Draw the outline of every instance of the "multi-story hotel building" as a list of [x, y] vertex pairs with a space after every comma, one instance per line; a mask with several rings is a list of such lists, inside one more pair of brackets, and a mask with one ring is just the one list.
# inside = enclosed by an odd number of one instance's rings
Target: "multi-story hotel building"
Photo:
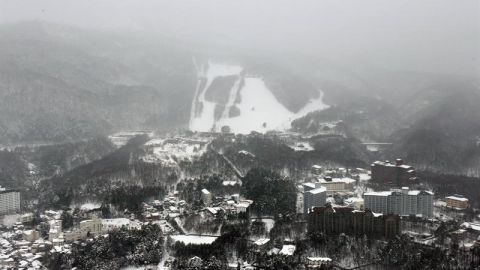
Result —
[[313, 207], [324, 206], [326, 203], [326, 198], [327, 196], [326, 191], [327, 191], [325, 187], [321, 187], [313, 189], [304, 192], [304, 213], [306, 214]]
[[331, 235], [335, 235], [343, 233], [350, 235], [354, 235], [359, 236], [366, 235], [370, 237], [387, 238], [392, 238], [400, 233], [400, 219], [398, 215], [391, 214], [387, 215], [373, 213], [371, 210], [359, 211], [349, 207], [333, 207], [329, 204], [324, 207], [315, 207], [308, 213], [308, 228], [309, 232], [320, 232]]
[[401, 216], [412, 215], [421, 215], [424, 217], [433, 217], [433, 193], [429, 191], [409, 190], [406, 186], [400, 190], [396, 190], [364, 193], [363, 197], [365, 202], [365, 208], [377, 213], [392, 214], [397, 214]]
[[0, 187], [0, 215], [6, 214], [13, 213], [20, 211], [20, 192], [17, 190], [9, 190]]

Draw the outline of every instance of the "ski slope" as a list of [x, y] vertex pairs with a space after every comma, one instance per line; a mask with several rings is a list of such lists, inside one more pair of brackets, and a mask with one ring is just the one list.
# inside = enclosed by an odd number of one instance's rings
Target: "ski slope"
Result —
[[[329, 106], [323, 103], [323, 92], [319, 91], [319, 98], [312, 100], [303, 107], [297, 114], [290, 111], [277, 100], [273, 93], [269, 90], [264, 81], [261, 77], [248, 76], [244, 76], [243, 87], [241, 83], [243, 68], [239, 66], [214, 63], [210, 61], [207, 65], [197, 66], [198, 81], [194, 99], [192, 102], [190, 122], [189, 126], [190, 130], [203, 132], [220, 131], [223, 126], [229, 126], [232, 132], [237, 133], [246, 134], [255, 131], [263, 133], [270, 130], [286, 130], [290, 128], [290, 123], [295, 119], [305, 115], [312, 111], [325, 109]], [[205, 95], [212, 82], [218, 77], [231, 75], [238, 75], [238, 79], [233, 85], [231, 89], [224, 89], [229, 92], [227, 102], [219, 120], [215, 120], [214, 114], [216, 103], [205, 100]], [[236, 106], [240, 111], [240, 116], [229, 117], [229, 112], [232, 106]], [[235, 104], [235, 100], [239, 93], [241, 101]], [[196, 112], [199, 107], [201, 109], [200, 113]], [[201, 81], [205, 81], [204, 85]]]

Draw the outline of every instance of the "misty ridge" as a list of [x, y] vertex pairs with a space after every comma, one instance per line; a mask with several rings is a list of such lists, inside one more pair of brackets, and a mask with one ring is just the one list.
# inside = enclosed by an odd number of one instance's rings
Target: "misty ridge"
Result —
[[205, 0], [113, 0], [83, 1], [45, 0], [28, 1], [0, 0], [0, 269], [16, 269], [454, 269], [476, 269], [480, 262], [480, 1], [414, 0], [391, 1], [377, 0], [267, 0], [263, 1]]
[[[405, 7], [378, 5], [378, 11], [386, 12], [370, 19], [371, 11], [364, 8], [356, 15], [350, 11], [359, 4], [309, 3], [299, 6], [286, 2], [257, 4], [258, 11], [246, 16], [233, 14], [232, 7], [242, 11], [249, 8], [248, 4], [210, 2], [203, 5], [190, 2], [179, 4], [146, 2], [132, 11], [131, 25], [124, 17], [123, 9], [113, 3], [104, 3], [82, 20], [89, 8], [76, 2], [69, 8], [70, 18], [55, 11], [62, 5], [54, 1], [47, 1], [6, 16], [0, 28], [1, 90], [0, 142], [5, 146], [28, 143], [42, 143], [73, 142], [126, 130], [175, 130], [220, 131], [222, 126], [229, 126], [233, 132], [248, 133], [253, 130], [264, 132], [271, 130], [292, 128], [296, 131], [315, 133], [320, 121], [344, 121], [351, 136], [363, 142], [395, 142], [394, 153], [414, 162], [418, 166], [426, 166], [478, 175], [478, 150], [471, 148], [480, 141], [479, 122], [478, 31], [473, 12], [466, 12], [470, 17], [452, 17], [448, 10], [441, 10], [437, 15], [428, 13], [429, 4], [409, 4], [415, 6], [414, 20], [407, 21], [401, 14], [385, 21], [384, 26], [377, 24], [388, 15], [397, 14], [391, 9]], [[112, 8], [112, 21], [95, 21], [98, 12]], [[346, 12], [337, 19], [325, 13], [328, 9]], [[468, 2], [454, 7], [463, 12], [474, 3]], [[393, 36], [406, 34], [399, 44], [394, 44]], [[157, 21], [148, 7], [157, 7], [159, 16]], [[17, 11], [15, 5], [7, 2], [5, 10]], [[296, 20], [286, 22], [279, 20], [282, 15]], [[174, 9], [179, 15], [164, 14]], [[457, 25], [445, 25], [445, 18]], [[450, 42], [448, 38], [455, 38], [464, 42]], [[446, 9], [449, 3], [442, 3], [441, 7]], [[242, 94], [249, 100], [241, 101]], [[126, 2], [124, 8], [134, 4]]]
[[[128, 1], [121, 3], [103, 1], [96, 8], [76, 2], [66, 5], [56, 1], [44, 1], [21, 8], [9, 0], [4, 2], [0, 33], [0, 144], [4, 150], [4, 181], [12, 183], [25, 178], [28, 160], [47, 164], [46, 175], [67, 171], [100, 158], [115, 149], [107, 137], [126, 131], [146, 131], [161, 134], [172, 132], [230, 132], [242, 134], [290, 131], [312, 137], [331, 131], [342, 138], [317, 143], [322, 156], [333, 155], [353, 166], [395, 156], [406, 159], [417, 168], [445, 173], [479, 176], [480, 146], [480, 103], [478, 55], [479, 27], [476, 23], [475, 0], [453, 5], [447, 2], [412, 2], [383, 4], [374, 1], [375, 10], [353, 1], [347, 3], [306, 1], [302, 6], [285, 1], [252, 4], [216, 1], [179, 3], [144, 1], [142, 6]], [[363, 148], [364, 143], [386, 143], [392, 146], [374, 156]], [[46, 152], [25, 158], [29, 150], [13, 150], [24, 147], [45, 147]], [[340, 141], [349, 150], [334, 146]], [[49, 162], [51, 153], [61, 154]], [[429, 12], [436, 4], [438, 13]]]

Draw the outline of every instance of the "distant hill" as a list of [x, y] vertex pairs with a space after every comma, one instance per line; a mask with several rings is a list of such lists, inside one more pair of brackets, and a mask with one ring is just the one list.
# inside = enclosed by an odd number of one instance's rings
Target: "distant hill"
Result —
[[[267, 56], [258, 52], [241, 52], [228, 48], [218, 49], [199, 44], [188, 44], [171, 38], [84, 30], [66, 26], [41, 22], [26, 22], [0, 26], [0, 62], [0, 144], [46, 141], [60, 142], [76, 140], [128, 129], [171, 130], [177, 128], [188, 128], [192, 121], [192, 104], [203, 104], [195, 107], [196, 113], [209, 120], [206, 125], [202, 119], [200, 130], [211, 130], [213, 126], [218, 129], [223, 125], [237, 125], [237, 131], [263, 131], [288, 126], [291, 120], [310, 111], [326, 107], [323, 100], [328, 100], [327, 104], [335, 103], [343, 97], [343, 91], [350, 91], [357, 81], [344, 84], [351, 74], [321, 59], [310, 63], [309, 72], [304, 72], [302, 59], [287, 57]], [[208, 62], [239, 66], [243, 69], [234, 74], [214, 74], [210, 77], [212, 83], [199, 90], [200, 97], [205, 94], [206, 101], [213, 103], [213, 108], [204, 114], [211, 104], [203, 101], [194, 100], [198, 81], [203, 79], [206, 84], [206, 76], [199, 76], [199, 66]], [[240, 89], [232, 100], [233, 90], [236, 83]], [[210, 125], [212, 118], [216, 125]]]
[[391, 135], [391, 139], [394, 143], [393, 153], [412, 162], [416, 167], [435, 171], [469, 175], [479, 177], [480, 169], [478, 165], [480, 161], [480, 105], [480, 90], [465, 87], [461, 90], [451, 91], [442, 98], [419, 111], [411, 125]]
[[189, 55], [154, 40], [145, 41], [103, 33], [89, 32], [50, 24], [33, 22], [0, 27], [0, 63], [0, 143], [39, 141], [66, 141], [106, 134], [121, 129], [160, 129], [184, 124], [188, 121], [189, 107], [188, 101], [192, 98], [194, 86], [193, 66]]
[[423, 79], [423, 83], [419, 86], [412, 83], [411, 89], [404, 82], [405, 91], [400, 99], [400, 93], [396, 93], [396, 98], [389, 97], [386, 91], [383, 96], [376, 96], [347, 100], [343, 103], [323, 111], [313, 112], [292, 122], [292, 129], [298, 132], [307, 133], [316, 133], [322, 127], [321, 123], [332, 121], [342, 121], [349, 136], [358, 138], [365, 142], [393, 142], [393, 148], [377, 158], [391, 159], [397, 157], [403, 158], [416, 167], [422, 169], [441, 172], [479, 176], [480, 172], [478, 165], [480, 160], [480, 98], [479, 84], [473, 79], [448, 76], [434, 76], [430, 74]]

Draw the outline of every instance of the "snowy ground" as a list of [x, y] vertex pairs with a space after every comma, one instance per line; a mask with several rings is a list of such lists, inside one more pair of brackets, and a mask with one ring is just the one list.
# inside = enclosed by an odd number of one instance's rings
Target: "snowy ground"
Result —
[[265, 223], [266, 231], [269, 233], [273, 227], [274, 227], [275, 223], [274, 219], [270, 218], [265, 218], [267, 219], [263, 219], [261, 220]]
[[[291, 121], [312, 111], [324, 109], [328, 107], [323, 101], [323, 92], [320, 91], [319, 98], [312, 100], [301, 109], [297, 114], [290, 111], [281, 104], [267, 87], [262, 78], [256, 77], [245, 77], [243, 88], [239, 89], [240, 74], [243, 69], [239, 66], [219, 64], [210, 62], [208, 66], [197, 67], [198, 75], [199, 79], [195, 96], [193, 101], [190, 122], [190, 129], [194, 131], [220, 131], [221, 127], [226, 125], [230, 127], [232, 132], [246, 134], [250, 133], [253, 130], [260, 132], [265, 132], [269, 130], [285, 130], [290, 128]], [[220, 76], [226, 76], [229, 75], [238, 75], [239, 79], [229, 91], [229, 98], [221, 117], [217, 122], [214, 118], [214, 112], [216, 103], [205, 100], [205, 94], [214, 79]], [[240, 111], [240, 116], [230, 118], [228, 115], [229, 110], [234, 104], [238, 91], [240, 90], [241, 102], [235, 105]], [[201, 106], [202, 110], [200, 115], [196, 115], [197, 106]], [[201, 78], [206, 80], [205, 86], [201, 89]]]
[[2, 225], [7, 226], [5, 227], [10, 227], [14, 225], [20, 218], [20, 215], [16, 214], [12, 214], [10, 215], [4, 215], [2, 221]]
[[87, 211], [99, 208], [101, 207], [101, 204], [99, 203], [93, 202], [90, 202], [82, 204], [79, 208], [82, 210]]
[[[211, 130], [215, 123], [214, 115], [215, 103], [207, 101], [205, 98], [206, 91], [211, 85], [215, 78], [224, 76], [235, 75], [239, 75], [243, 69], [242, 67], [238, 66], [214, 63], [209, 61], [208, 65], [204, 65], [197, 67], [198, 79], [197, 87], [191, 108], [190, 129], [194, 131], [211, 131]], [[201, 104], [202, 111], [200, 117], [196, 117], [195, 112], [199, 104]], [[201, 83], [202, 79], [207, 80], [203, 88], [201, 88]], [[235, 86], [231, 90], [229, 91], [235, 91]]]
[[291, 145], [287, 145], [295, 151], [313, 151], [314, 149], [314, 147], [308, 142], [295, 142], [295, 143]]

